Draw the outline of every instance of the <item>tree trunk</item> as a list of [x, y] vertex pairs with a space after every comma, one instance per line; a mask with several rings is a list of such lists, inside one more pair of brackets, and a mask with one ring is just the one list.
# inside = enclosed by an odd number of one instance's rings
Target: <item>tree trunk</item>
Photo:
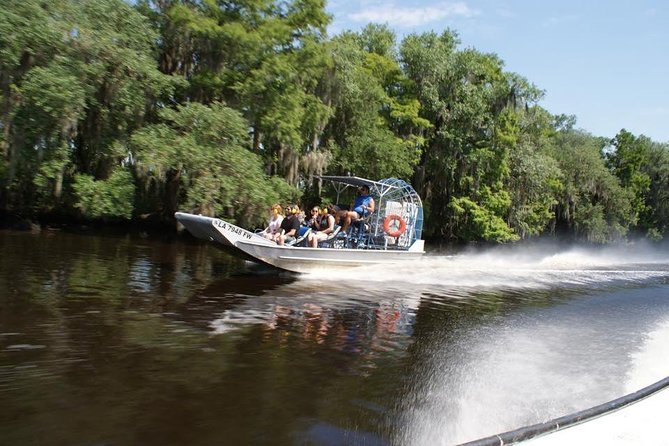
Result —
[[171, 219], [176, 211], [178, 210], [178, 203], [180, 187], [180, 181], [181, 173], [180, 169], [175, 171], [171, 171], [168, 175], [165, 191], [165, 207], [163, 211], [164, 215], [167, 219]]

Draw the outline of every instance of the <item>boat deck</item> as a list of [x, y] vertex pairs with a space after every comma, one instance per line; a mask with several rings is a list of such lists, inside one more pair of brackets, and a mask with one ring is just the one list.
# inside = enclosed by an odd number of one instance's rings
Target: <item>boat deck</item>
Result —
[[667, 415], [669, 411], [669, 389], [665, 389], [635, 403], [586, 422], [522, 442], [522, 445], [535, 446], [594, 445], [620, 446], [641, 445], [669, 445], [669, 430], [667, 426]]

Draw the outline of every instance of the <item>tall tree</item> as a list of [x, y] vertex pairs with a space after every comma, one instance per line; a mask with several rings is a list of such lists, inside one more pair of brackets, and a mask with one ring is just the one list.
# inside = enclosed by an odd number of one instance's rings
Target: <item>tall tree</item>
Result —
[[504, 241], [518, 237], [505, 221], [511, 201], [504, 184], [509, 172], [509, 150], [516, 142], [514, 122], [508, 109], [536, 100], [541, 93], [519, 76], [503, 72], [502, 63], [495, 55], [483, 54], [471, 49], [457, 51], [459, 41], [455, 32], [447, 31], [439, 36], [433, 33], [408, 36], [402, 43], [400, 51], [405, 69], [416, 88], [416, 94], [423, 105], [424, 117], [433, 124], [417, 177], [418, 186], [430, 203], [428, 221], [436, 235], [463, 240], [481, 239]]
[[646, 233], [653, 226], [652, 217], [652, 210], [647, 204], [651, 181], [648, 171], [648, 164], [650, 160], [650, 153], [652, 142], [645, 136], [636, 137], [623, 128], [610, 143], [611, 147], [605, 153], [608, 166], [616, 177], [620, 180], [622, 187], [628, 190], [632, 197], [631, 210], [632, 214], [631, 218], [632, 222], [642, 233]]
[[[19, 44], [3, 45], [3, 71], [6, 64], [6, 91], [3, 95], [3, 128], [6, 134], [3, 140], [8, 166], [5, 187], [16, 198], [6, 205], [26, 209], [25, 203], [30, 202], [45, 210], [77, 204], [75, 194], [63, 195], [80, 174], [89, 175], [95, 180], [105, 181], [112, 176], [128, 153], [126, 146], [128, 135], [141, 124], [146, 111], [157, 97], [168, 94], [173, 85], [172, 78], [158, 72], [153, 51], [157, 37], [144, 17], [122, 0], [100, 0], [82, 3], [71, 0], [62, 0], [50, 3], [28, 0], [24, 2], [11, 2], [1, 11], [9, 20], [4, 23], [10, 36], [26, 36]], [[20, 178], [14, 172], [22, 172]]]
[[669, 144], [663, 144], [653, 143], [650, 148], [648, 164], [644, 167], [651, 181], [650, 188], [647, 197], [647, 205], [651, 215], [649, 221], [649, 225], [647, 236], [652, 239], [658, 240], [669, 235]]
[[[16, 1], [5, 2], [0, 10], [0, 126], [2, 130], [0, 141], [2, 160], [0, 171], [0, 205], [3, 209], [24, 207], [31, 198], [32, 184], [21, 179], [33, 179], [38, 163], [37, 159], [42, 155], [36, 155], [32, 149], [34, 143], [42, 139], [43, 130], [38, 129], [39, 126], [50, 127], [53, 132], [58, 126], [51, 122], [44, 124], [42, 120], [44, 116], [32, 117], [29, 112], [19, 116], [26, 101], [21, 87], [29, 72], [36, 67], [45, 66], [54, 61], [54, 56], [65, 51], [68, 36], [68, 27], [64, 22], [53, 17], [57, 11], [64, 8], [63, 2], [55, 2], [50, 6], [38, 1]], [[39, 89], [40, 78], [48, 78], [48, 74], [43, 71], [33, 76], [34, 91]], [[66, 102], [48, 96], [43, 102]], [[51, 104], [57, 107], [51, 110], [54, 114], [59, 112], [57, 104]]]
[[360, 33], [347, 32], [334, 39], [332, 49], [335, 70], [332, 76], [332, 94], [335, 113], [326, 130], [326, 138], [336, 144], [335, 167], [337, 171], [378, 178], [397, 176], [410, 177], [419, 159], [423, 144], [422, 132], [431, 125], [428, 121], [420, 117], [420, 103], [408, 88], [410, 81], [403, 73], [395, 55], [395, 36], [387, 27], [370, 25]]
[[509, 160], [510, 174], [506, 179], [511, 197], [508, 220], [509, 224], [520, 238], [524, 239], [540, 235], [545, 231], [554, 229], [555, 217], [554, 209], [557, 204], [557, 199], [563, 187], [561, 170], [556, 160], [551, 156], [555, 135], [553, 117], [545, 110], [537, 105], [515, 113], [517, 129], [514, 140], [509, 143]]
[[248, 151], [247, 123], [239, 113], [219, 103], [213, 103], [207, 106], [195, 102], [173, 110], [168, 108], [161, 110], [160, 117], [163, 122], [145, 127], [132, 136], [132, 145], [138, 172], [147, 189], [156, 191], [164, 214], [170, 216], [179, 209], [210, 216], [223, 215], [242, 225], [262, 224], [268, 208], [275, 202], [296, 199], [296, 191], [278, 178], [270, 179], [263, 173], [260, 157]]
[[252, 150], [265, 158], [268, 172], [281, 174], [293, 184], [298, 182], [301, 156], [319, 148], [318, 136], [332, 112], [318, 94], [318, 83], [327, 67], [327, 55], [324, 48], [325, 28], [330, 20], [323, 0], [294, 0], [285, 2], [272, 0], [204, 1], [175, 1], [168, 2], [146, 2], [141, 6], [167, 36], [162, 45], [161, 65], [165, 71], [183, 73], [189, 81], [189, 87], [182, 99], [195, 100], [206, 104], [215, 101], [223, 101], [242, 112], [250, 124], [253, 140]]
[[634, 221], [634, 215], [631, 208], [632, 193], [621, 187], [618, 179], [607, 169], [601, 150], [608, 142], [603, 138], [593, 136], [583, 131], [573, 129], [570, 124], [559, 130], [556, 135], [553, 156], [559, 163], [563, 176], [563, 184], [556, 208], [557, 225], [563, 230], [568, 229], [577, 237], [595, 243], [604, 243], [620, 239], [625, 236], [629, 227]]

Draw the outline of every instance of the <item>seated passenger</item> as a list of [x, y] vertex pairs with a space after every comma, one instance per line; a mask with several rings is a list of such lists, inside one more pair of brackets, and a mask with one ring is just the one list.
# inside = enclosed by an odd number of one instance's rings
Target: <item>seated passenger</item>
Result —
[[268, 225], [261, 233], [262, 236], [268, 239], [273, 240], [280, 231], [280, 225], [284, 218], [282, 212], [282, 207], [278, 204], [274, 204], [271, 208], [271, 216]]
[[371, 196], [369, 186], [363, 185], [358, 188], [359, 194], [354, 203], [351, 211], [342, 212], [343, 222], [341, 223], [342, 227], [342, 232], [346, 233], [351, 223], [360, 219], [365, 218], [373, 213], [375, 208], [375, 204], [374, 200]]
[[317, 206], [314, 206], [311, 211], [311, 215], [309, 219], [305, 221], [305, 225], [309, 227], [314, 231], [318, 231], [319, 229], [320, 222], [321, 216], [321, 208]]
[[276, 235], [274, 239], [278, 245], [282, 246], [287, 242], [285, 241], [290, 241], [296, 238], [300, 227], [300, 221], [298, 216], [299, 212], [299, 208], [296, 204], [289, 207], [290, 213], [287, 217], [282, 220], [280, 227], [280, 232]]
[[310, 233], [308, 237], [308, 243], [310, 247], [317, 248], [319, 241], [324, 240], [331, 234], [334, 232], [335, 226], [335, 221], [334, 212], [331, 213], [330, 210], [334, 210], [334, 207], [324, 207], [320, 209], [317, 227], [315, 232]]

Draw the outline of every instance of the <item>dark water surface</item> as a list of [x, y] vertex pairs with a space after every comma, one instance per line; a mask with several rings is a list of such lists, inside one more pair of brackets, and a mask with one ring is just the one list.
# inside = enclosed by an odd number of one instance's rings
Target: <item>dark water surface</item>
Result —
[[303, 276], [284, 275], [247, 265], [210, 246], [129, 236], [76, 234], [44, 231], [38, 234], [0, 231], [0, 445], [207, 445], [268, 444], [371, 445], [382, 444], [449, 445], [534, 423], [599, 404], [669, 376], [669, 253], [643, 252], [637, 247], [598, 251], [541, 249], [519, 249], [456, 256], [432, 255], [401, 268], [363, 269]]

